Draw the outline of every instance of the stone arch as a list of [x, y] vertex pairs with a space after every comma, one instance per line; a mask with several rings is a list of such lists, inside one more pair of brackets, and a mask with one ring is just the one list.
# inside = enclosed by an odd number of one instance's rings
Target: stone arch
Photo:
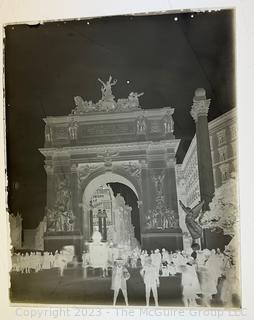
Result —
[[119, 174], [120, 173], [108, 172], [104, 172], [96, 176], [87, 183], [83, 191], [82, 199], [82, 203], [90, 201], [89, 200], [97, 189], [98, 189], [98, 185], [101, 185], [112, 182], [118, 182], [126, 185], [131, 188], [136, 195], [138, 199], [140, 198], [137, 190], [133, 183], [128, 179], [124, 176]]
[[[121, 183], [128, 186], [135, 194], [138, 200], [138, 201], [142, 201], [141, 194], [141, 189], [135, 178], [131, 176], [124, 170], [118, 169], [114, 171], [107, 171], [98, 169], [98, 170], [90, 175], [83, 183], [81, 187], [80, 194], [80, 199], [82, 204], [83, 214], [83, 234], [85, 240], [89, 240], [90, 233], [89, 230], [89, 212], [90, 208], [89, 203], [93, 194], [97, 190], [99, 185], [101, 185], [112, 182], [116, 182]], [[143, 213], [139, 212], [140, 219], [142, 214]]]

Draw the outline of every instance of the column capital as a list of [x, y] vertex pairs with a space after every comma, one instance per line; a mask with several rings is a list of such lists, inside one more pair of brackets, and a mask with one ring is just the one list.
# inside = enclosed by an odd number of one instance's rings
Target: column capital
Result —
[[197, 89], [196, 88], [195, 94], [193, 100], [193, 105], [192, 105], [190, 113], [193, 118], [195, 121], [196, 122], [200, 116], [205, 116], [207, 117], [211, 100], [210, 99], [206, 99], [206, 93], [205, 89], [201, 88]]

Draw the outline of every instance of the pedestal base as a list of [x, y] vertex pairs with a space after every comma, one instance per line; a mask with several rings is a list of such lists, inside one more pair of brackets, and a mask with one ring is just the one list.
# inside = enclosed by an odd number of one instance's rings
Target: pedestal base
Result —
[[44, 235], [44, 250], [46, 251], [53, 252], [53, 253], [57, 250], [62, 250], [63, 247], [69, 245], [73, 245], [75, 248], [75, 254], [78, 258], [80, 261], [82, 254], [83, 240], [83, 236], [81, 235], [79, 231], [72, 231], [70, 232], [45, 232]]
[[161, 249], [164, 248], [169, 251], [183, 250], [183, 236], [181, 232], [148, 232], [150, 233], [145, 233], [141, 234], [141, 239], [142, 249], [149, 250]]
[[222, 251], [224, 251], [225, 247], [225, 239], [226, 241], [224, 234], [222, 230], [220, 231], [212, 231], [208, 229], [204, 229], [203, 231], [203, 235], [201, 241], [201, 245], [203, 249], [205, 248], [209, 249], [209, 250], [218, 248]]

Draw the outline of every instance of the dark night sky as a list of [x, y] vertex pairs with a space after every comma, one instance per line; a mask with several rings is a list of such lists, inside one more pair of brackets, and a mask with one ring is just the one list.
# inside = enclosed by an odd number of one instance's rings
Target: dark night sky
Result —
[[[107, 80], [110, 74], [119, 81], [112, 91], [117, 98], [124, 98], [132, 91], [146, 93], [139, 99], [143, 108], [152, 108], [168, 106], [174, 107], [175, 136], [182, 139], [178, 154], [178, 162], [182, 159], [195, 132], [194, 123], [189, 113], [194, 91], [199, 87], [204, 87], [207, 91], [207, 97], [212, 99], [209, 116], [209, 121], [226, 112], [235, 106], [234, 34], [233, 30], [234, 20], [233, 11], [228, 10], [208, 13], [197, 13], [191, 19], [191, 13], [151, 16], [127, 16], [92, 19], [88, 25], [87, 20], [49, 23], [38, 26], [18, 25], [6, 27], [5, 64], [6, 83], [7, 161], [9, 185], [9, 207], [12, 212], [20, 211], [24, 218], [24, 228], [36, 227], [44, 213], [46, 182], [46, 177], [43, 166], [43, 157], [38, 150], [44, 143], [44, 125], [42, 118], [47, 116], [68, 115], [74, 106], [73, 97], [79, 94], [88, 100], [98, 101], [101, 97], [100, 86], [96, 78]], [[177, 15], [178, 21], [173, 20]]]

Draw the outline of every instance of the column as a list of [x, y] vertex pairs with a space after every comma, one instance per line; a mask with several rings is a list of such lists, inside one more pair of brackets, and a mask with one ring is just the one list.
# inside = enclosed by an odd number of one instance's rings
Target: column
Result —
[[102, 220], [104, 221], [102, 221], [103, 225], [103, 232], [102, 237], [103, 235], [103, 240], [106, 241], [107, 239], [107, 224], [106, 220], [107, 216], [105, 208], [103, 211], [103, 216]]
[[209, 210], [209, 204], [213, 198], [214, 190], [214, 182], [212, 162], [210, 143], [207, 117], [209, 109], [210, 103], [210, 99], [206, 99], [206, 91], [202, 88], [200, 88], [195, 91], [192, 108], [190, 112], [196, 124], [197, 155], [198, 161], [199, 182], [200, 188], [200, 192], [201, 200], [205, 201], [203, 208], [204, 211]]
[[98, 225], [99, 231], [103, 237], [102, 222], [102, 213], [100, 208], [98, 211]]
[[93, 232], [93, 212], [92, 201], [90, 201], [89, 217], [89, 222], [90, 228], [89, 232], [90, 230], [90, 238], [92, 238]]

